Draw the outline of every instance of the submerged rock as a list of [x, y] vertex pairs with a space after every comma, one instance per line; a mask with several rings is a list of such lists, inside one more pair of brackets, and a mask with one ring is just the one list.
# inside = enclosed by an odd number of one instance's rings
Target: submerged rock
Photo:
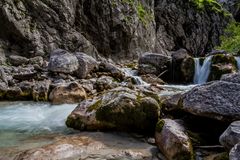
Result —
[[82, 130], [113, 130], [124, 131], [137, 132], [149, 134], [154, 133], [155, 125], [157, 121], [160, 109], [158, 102], [154, 99], [139, 92], [131, 90], [127, 88], [122, 88], [120, 87], [109, 91], [104, 94], [97, 99], [93, 100], [88, 100], [81, 102], [78, 106], [68, 117], [66, 122], [67, 126], [75, 129]]
[[50, 92], [49, 97], [50, 102], [55, 103], [53, 104], [57, 104], [68, 103], [66, 104], [74, 103], [78, 103], [83, 100], [86, 99], [87, 96], [85, 91], [83, 87], [79, 84], [75, 82], [71, 82], [73, 83], [63, 84], [58, 85]]
[[236, 121], [230, 124], [230, 125], [222, 135], [221, 135], [219, 140], [222, 145], [226, 148], [230, 150], [232, 148], [238, 143], [240, 142], [240, 121]]
[[183, 95], [181, 103], [181, 106], [183, 110], [190, 113], [194, 115], [206, 117], [216, 119], [222, 121], [228, 121], [232, 122], [234, 120], [240, 120], [240, 100], [239, 102], [240, 96], [239, 94], [240, 90], [240, 84], [233, 83], [221, 81], [214, 81], [194, 88]]
[[186, 133], [183, 126], [176, 122], [176, 121], [169, 119], [162, 119], [157, 123], [155, 136], [156, 142], [157, 145], [161, 152], [170, 160], [189, 160], [193, 159], [193, 152], [191, 143], [190, 139]]
[[97, 159], [102, 160], [119, 159], [124, 160], [122, 159], [135, 160], [142, 160], [155, 159], [158, 151], [156, 147], [153, 146], [136, 139], [132, 138], [125, 134], [119, 135], [113, 135], [115, 134], [96, 132], [98, 133], [82, 133], [77, 135], [71, 136], [65, 136], [59, 137], [51, 144], [38, 148], [27, 150], [22, 152], [14, 158], [17, 160], [21, 160], [50, 159], [64, 160], [69, 159]]

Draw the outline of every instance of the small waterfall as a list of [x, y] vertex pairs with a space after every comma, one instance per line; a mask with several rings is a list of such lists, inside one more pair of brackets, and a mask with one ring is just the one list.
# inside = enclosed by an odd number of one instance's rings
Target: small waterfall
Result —
[[240, 57], [235, 57], [235, 59], [237, 62], [238, 69], [240, 72]]
[[194, 84], [202, 84], [206, 82], [207, 82], [208, 77], [210, 73], [210, 68], [212, 56], [208, 56], [210, 57], [206, 57], [202, 65], [200, 65], [200, 59], [198, 58], [193, 59], [195, 60], [195, 71], [194, 80]]
[[139, 85], [149, 85], [144, 81], [143, 81], [141, 77], [137, 76], [137, 70], [133, 70], [129, 68], [123, 68], [122, 70], [126, 75], [126, 76], [134, 78], [134, 79], [138, 86]]

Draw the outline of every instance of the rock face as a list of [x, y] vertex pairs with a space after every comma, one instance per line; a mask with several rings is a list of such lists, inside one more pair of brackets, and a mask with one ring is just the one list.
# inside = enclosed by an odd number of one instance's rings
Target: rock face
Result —
[[240, 154], [240, 143], [239, 143], [235, 145], [232, 149], [229, 154], [229, 160], [239, 160]]
[[3, 0], [0, 4], [0, 19], [2, 20], [0, 23], [1, 28], [0, 37], [7, 45], [3, 46], [8, 50], [29, 56], [38, 55], [42, 55], [46, 53], [50, 53], [53, 49], [62, 48], [71, 51], [81, 51], [93, 56], [96, 57], [98, 52], [109, 57], [119, 57], [123, 58], [137, 56], [140, 52], [154, 49], [155, 31], [154, 13], [153, 9], [154, 5], [152, 1], [141, 0], [125, 1], [113, 0], [115, 1], [97, 0], [93, 0], [67, 1], [63, 0], [52, 2], [54, 1], [36, 1], [22, 0], [14, 2], [10, 0]]
[[225, 26], [227, 24], [225, 20], [232, 18], [224, 16], [224, 12], [221, 13], [221, 9], [217, 4], [215, 7], [220, 9], [220, 13], [213, 10], [207, 3], [203, 6], [204, 8], [200, 9], [193, 3], [196, 1], [183, 0], [179, 1], [171, 0], [155, 0], [155, 12], [157, 29], [157, 38], [160, 43], [159, 45], [168, 50], [176, 50], [182, 48], [187, 49], [191, 54], [196, 55], [201, 54], [206, 51], [210, 51], [214, 46], [219, 44], [219, 35], [222, 33]]
[[73, 83], [59, 85], [54, 88], [49, 95], [49, 99], [52, 103], [57, 104], [61, 104], [65, 103], [69, 104], [74, 103], [78, 103], [83, 100], [86, 99], [87, 96], [85, 91], [81, 85], [75, 82], [71, 82]]
[[155, 140], [156, 138], [156, 143], [158, 147], [165, 156], [170, 160], [189, 160], [193, 159], [193, 154], [191, 142], [189, 138], [185, 132], [183, 127], [179, 124], [173, 120], [167, 119], [163, 119], [158, 122], [156, 129]]
[[149, 134], [153, 133], [155, 128], [159, 113], [159, 106], [158, 102], [154, 99], [143, 94], [139, 92], [131, 90], [127, 88], [122, 88], [120, 87], [109, 91], [97, 99], [92, 100], [88, 100], [81, 102], [78, 106], [69, 116], [66, 122], [67, 126], [75, 129], [84, 130], [113, 130], [128, 131], [139, 132]]
[[0, 35], [0, 52], [7, 55], [14, 54], [30, 57], [41, 55], [47, 55], [57, 48], [61, 48], [73, 52], [81, 51], [88, 54], [96, 58], [99, 52], [103, 56], [117, 60], [137, 58], [139, 54], [146, 52], [153, 52], [167, 54], [166, 50], [170, 51], [185, 48], [193, 54], [199, 54], [203, 51], [208, 50], [219, 43], [219, 37], [225, 25], [225, 19], [229, 19], [229, 17], [224, 17], [220, 8], [220, 12], [212, 11], [210, 7], [206, 7], [201, 11], [189, 0], [180, 1], [168, 0], [164, 1], [158, 0], [153, 1], [143, 0], [131, 0], [127, 1], [117, 0], [110, 1], [104, 0], [92, 0], [68, 1], [62, 0], [54, 2], [46, 0], [42, 1], [18, 0], [19, 1], [5, 0], [0, 1], [0, 24], [1, 28]]
[[235, 20], [239, 22], [240, 20], [240, 12], [239, 1], [237, 0], [218, 0], [223, 6], [225, 8], [234, 16]]
[[240, 101], [238, 100], [240, 97], [239, 93], [240, 91], [240, 84], [233, 83], [221, 81], [215, 81], [194, 88], [185, 94], [182, 98], [182, 109], [185, 111], [195, 115], [200, 116], [212, 118], [219, 120], [225, 120], [229, 121], [238, 120], [240, 119]]
[[106, 133], [97, 132], [99, 133], [82, 133], [78, 135], [58, 137], [54, 143], [38, 148], [33, 149], [22, 152], [19, 155], [15, 157], [15, 160], [28, 160], [45, 159], [49, 159], [50, 156], [52, 160], [53, 159], [61, 160], [72, 159], [97, 159], [101, 160], [108, 159], [123, 159], [140, 160], [155, 159], [157, 155], [157, 148], [153, 146], [130, 137], [126, 135], [117, 135]]
[[226, 148], [230, 150], [232, 148], [238, 143], [240, 142], [240, 121], [236, 121], [232, 123], [231, 123], [229, 127], [226, 130], [220, 137], [220, 143]]

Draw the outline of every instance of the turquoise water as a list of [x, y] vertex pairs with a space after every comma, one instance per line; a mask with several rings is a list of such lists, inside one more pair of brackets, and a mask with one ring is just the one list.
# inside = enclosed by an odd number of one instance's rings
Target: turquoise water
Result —
[[78, 105], [74, 104], [70, 105], [69, 104], [59, 105], [51, 105], [48, 103], [24, 102], [0, 102], [0, 160], [4, 156], [14, 154], [20, 151], [40, 146], [51, 143], [55, 137], [72, 133], [75, 131], [68, 129], [65, 125], [65, 121], [67, 117], [74, 109]]

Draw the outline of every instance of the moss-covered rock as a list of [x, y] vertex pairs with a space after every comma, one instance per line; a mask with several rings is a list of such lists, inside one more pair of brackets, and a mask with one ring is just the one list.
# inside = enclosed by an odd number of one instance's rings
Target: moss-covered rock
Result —
[[82, 130], [113, 130], [131, 132], [135, 132], [147, 134], [151, 134], [154, 133], [155, 128], [158, 118], [160, 110], [160, 107], [158, 103], [155, 99], [145, 95], [143, 93], [131, 90], [127, 88], [122, 88], [120, 87], [115, 89], [111, 90], [99, 97], [95, 100], [88, 100], [81, 102], [78, 106], [69, 116], [66, 122], [67, 126], [75, 129]]
[[233, 73], [237, 71], [237, 63], [234, 57], [235, 56], [222, 54], [217, 54], [212, 57], [212, 61], [210, 74], [208, 80], [210, 81], [214, 80], [218, 80], [220, 79], [222, 75], [229, 73]]

